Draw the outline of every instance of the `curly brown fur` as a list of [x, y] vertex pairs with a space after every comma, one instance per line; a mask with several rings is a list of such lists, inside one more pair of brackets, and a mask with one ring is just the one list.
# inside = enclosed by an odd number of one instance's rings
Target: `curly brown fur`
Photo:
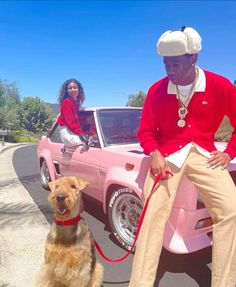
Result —
[[[38, 287], [101, 287], [103, 276], [103, 266], [96, 260], [95, 253], [94, 242], [91, 234], [84, 219], [75, 224], [63, 226], [53, 223], [47, 237], [45, 249], [45, 261], [42, 267], [40, 275], [37, 284]], [[49, 185], [51, 192], [48, 199], [55, 212], [55, 219], [61, 221], [66, 221], [76, 217], [83, 209], [81, 194], [81, 190], [86, 187], [88, 183], [75, 177], [64, 177], [50, 183]]]

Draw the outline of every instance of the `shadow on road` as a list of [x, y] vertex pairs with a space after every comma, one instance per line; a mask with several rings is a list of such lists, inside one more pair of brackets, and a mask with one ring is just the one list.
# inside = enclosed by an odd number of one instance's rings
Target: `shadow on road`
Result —
[[177, 273], [186, 273], [190, 277], [197, 283], [199, 287], [211, 287], [211, 271], [208, 265], [211, 261], [211, 253], [212, 255], [211, 246], [200, 251], [189, 254], [185, 254], [179, 255], [168, 252], [164, 247], [161, 254], [160, 262], [157, 274], [155, 283], [154, 287], [158, 287], [160, 282], [162, 278], [166, 272]]

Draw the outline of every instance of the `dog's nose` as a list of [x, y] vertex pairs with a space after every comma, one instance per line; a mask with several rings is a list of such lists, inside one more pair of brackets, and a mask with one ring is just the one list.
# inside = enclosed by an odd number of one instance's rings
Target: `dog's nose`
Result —
[[63, 195], [58, 195], [56, 198], [58, 202], [63, 202], [65, 200], [65, 196]]

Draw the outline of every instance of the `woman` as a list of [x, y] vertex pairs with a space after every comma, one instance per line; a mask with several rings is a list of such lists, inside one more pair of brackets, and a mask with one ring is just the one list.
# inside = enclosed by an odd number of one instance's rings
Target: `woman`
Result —
[[57, 121], [61, 127], [60, 134], [62, 140], [65, 145], [65, 147], [69, 147], [78, 145], [82, 144], [88, 140], [88, 137], [81, 128], [79, 121], [79, 110], [85, 98], [84, 91], [82, 85], [75, 79], [70, 79], [65, 81], [61, 87], [59, 94], [59, 98], [58, 99], [60, 103], [60, 114]]

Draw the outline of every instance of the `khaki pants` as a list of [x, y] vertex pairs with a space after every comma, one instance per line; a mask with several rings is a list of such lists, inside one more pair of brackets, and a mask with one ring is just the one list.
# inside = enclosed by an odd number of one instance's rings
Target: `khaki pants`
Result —
[[[236, 188], [227, 170], [208, 168], [206, 163], [207, 159], [198, 152], [193, 146], [182, 168], [180, 169], [169, 163], [169, 169], [173, 172], [174, 176], [167, 180], [161, 182], [156, 191], [152, 196], [142, 225], [137, 243], [129, 287], [153, 287], [155, 280], [160, 255], [162, 248], [163, 238], [166, 221], [168, 220], [175, 197], [177, 188], [183, 175], [187, 176], [197, 189], [206, 207], [214, 222], [213, 231], [212, 273], [212, 287], [235, 287], [236, 279]], [[153, 183], [153, 178], [148, 175], [144, 187], [144, 198], [147, 198], [151, 190]]]

